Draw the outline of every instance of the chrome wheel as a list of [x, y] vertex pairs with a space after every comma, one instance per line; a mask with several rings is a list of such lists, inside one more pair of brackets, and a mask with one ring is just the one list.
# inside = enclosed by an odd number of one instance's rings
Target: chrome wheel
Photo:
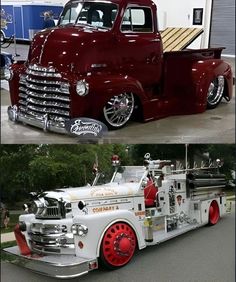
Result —
[[224, 77], [220, 75], [211, 82], [208, 89], [207, 98], [207, 107], [210, 108], [215, 108], [220, 102], [223, 96], [224, 88]]
[[103, 109], [103, 112], [105, 120], [108, 126], [112, 128], [120, 128], [126, 124], [129, 120], [133, 112], [134, 108], [134, 97], [132, 93], [122, 93], [122, 94], [115, 96], [112, 97], [107, 103]]
[[1, 30], [1, 34], [0, 37], [1, 35], [0, 41], [2, 45], [5, 41], [5, 37], [3, 32]]

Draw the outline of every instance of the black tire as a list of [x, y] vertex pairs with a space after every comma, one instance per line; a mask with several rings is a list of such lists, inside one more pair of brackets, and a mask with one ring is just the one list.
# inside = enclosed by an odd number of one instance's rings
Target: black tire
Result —
[[212, 81], [209, 86], [207, 96], [207, 108], [209, 109], [213, 109], [217, 107], [217, 106], [221, 101], [223, 96], [225, 85], [225, 81], [223, 76], [221, 74], [214, 79]]

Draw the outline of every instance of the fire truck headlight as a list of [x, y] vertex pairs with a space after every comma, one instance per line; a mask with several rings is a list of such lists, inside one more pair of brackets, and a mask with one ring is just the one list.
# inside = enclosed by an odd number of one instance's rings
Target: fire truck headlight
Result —
[[88, 233], [88, 229], [87, 226], [80, 224], [78, 226], [78, 235], [80, 236], [84, 236]]
[[77, 82], [76, 87], [76, 91], [79, 96], [86, 96], [88, 94], [89, 90], [89, 85], [85, 80], [81, 80]]
[[73, 224], [71, 228], [71, 231], [73, 235], [77, 235], [82, 237], [86, 235], [88, 233], [88, 229], [87, 226], [86, 226], [82, 224]]
[[31, 209], [32, 213], [36, 214], [38, 210], [38, 207], [36, 203], [37, 202], [33, 202], [31, 205]]

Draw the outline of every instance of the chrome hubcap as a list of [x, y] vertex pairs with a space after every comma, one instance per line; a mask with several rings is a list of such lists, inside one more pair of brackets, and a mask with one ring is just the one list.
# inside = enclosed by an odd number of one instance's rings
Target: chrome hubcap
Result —
[[124, 125], [130, 118], [132, 114], [134, 107], [134, 97], [132, 93], [123, 93], [117, 96], [114, 96], [110, 99], [106, 105], [103, 110], [105, 119], [111, 126], [116, 127], [120, 127]]
[[209, 88], [208, 87], [207, 101], [209, 105], [213, 106], [217, 104], [220, 100], [222, 97], [224, 89], [224, 78], [223, 76], [219, 76], [211, 82]]
[[2, 44], [4, 41], [4, 36], [1, 32], [1, 38], [0, 39]]

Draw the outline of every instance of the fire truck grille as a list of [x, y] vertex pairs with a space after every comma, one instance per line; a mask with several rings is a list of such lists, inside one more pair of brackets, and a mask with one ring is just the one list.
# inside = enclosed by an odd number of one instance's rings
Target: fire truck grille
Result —
[[35, 65], [30, 65], [26, 71], [26, 75], [21, 75], [19, 83], [19, 107], [20, 111], [26, 114], [38, 119], [42, 119], [47, 115], [49, 120], [52, 120], [56, 122], [62, 122], [70, 118], [70, 102], [69, 83], [61, 81], [61, 74], [56, 72], [53, 68], [46, 68]]
[[64, 217], [61, 212], [59, 206], [46, 206], [48, 207], [41, 208], [36, 212], [35, 217], [38, 219], [60, 219]]
[[64, 229], [58, 225], [44, 224], [38, 223], [34, 223], [30, 225], [29, 240], [32, 250], [36, 252], [43, 253], [65, 253], [69, 254], [74, 252], [74, 242], [73, 235], [62, 230]]
[[37, 219], [58, 219], [62, 218], [61, 212], [59, 211], [58, 207], [48, 207], [41, 210], [35, 215]]
[[35, 217], [38, 219], [60, 219], [65, 218], [67, 210], [66, 211], [65, 203], [52, 198], [44, 197], [46, 198], [41, 198], [41, 202], [42, 200], [44, 203], [42, 206], [42, 202], [39, 206], [37, 203], [39, 201], [35, 201], [34, 203], [37, 207], [37, 209], [35, 213]]

